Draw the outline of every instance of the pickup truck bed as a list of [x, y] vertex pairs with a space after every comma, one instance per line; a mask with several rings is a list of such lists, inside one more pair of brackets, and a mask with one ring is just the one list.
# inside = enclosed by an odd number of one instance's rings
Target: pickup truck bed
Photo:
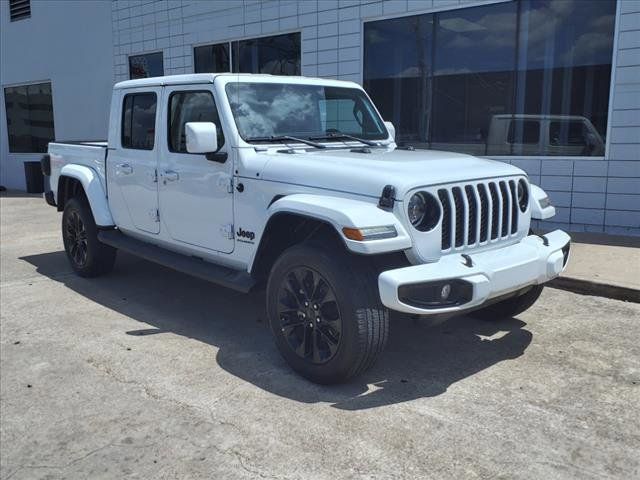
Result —
[[106, 181], [105, 174], [107, 149], [107, 141], [67, 141], [65, 142], [53, 142], [49, 143], [48, 151], [50, 158], [51, 168], [50, 187], [52, 191], [57, 191], [58, 180], [62, 168], [66, 165], [84, 165], [93, 169], [98, 173], [102, 187], [106, 191]]

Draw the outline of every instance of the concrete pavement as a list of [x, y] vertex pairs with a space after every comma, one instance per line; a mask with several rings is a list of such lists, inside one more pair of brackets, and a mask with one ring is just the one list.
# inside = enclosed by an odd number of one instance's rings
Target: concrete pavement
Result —
[[560, 278], [554, 281], [554, 286], [576, 292], [602, 296], [640, 303], [640, 237], [626, 237], [598, 234], [572, 233], [572, 245], [570, 262]]
[[539, 302], [522, 316], [498, 324], [462, 317], [437, 325], [394, 316], [388, 350], [371, 371], [347, 385], [329, 388], [313, 385], [292, 373], [279, 356], [266, 329], [262, 294], [241, 295], [123, 254], [111, 275], [96, 279], [80, 279], [69, 270], [60, 240], [60, 215], [37, 198], [0, 198], [0, 479], [117, 478], [435, 478], [627, 479], [639, 477], [640, 423], [637, 407], [640, 403], [640, 305], [546, 288]]

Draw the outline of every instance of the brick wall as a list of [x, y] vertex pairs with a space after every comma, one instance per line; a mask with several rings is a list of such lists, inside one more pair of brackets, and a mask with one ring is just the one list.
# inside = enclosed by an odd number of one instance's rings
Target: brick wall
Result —
[[605, 188], [604, 224], [606, 231], [614, 233], [640, 233], [640, 0], [621, 0], [618, 7], [619, 11], [617, 22], [617, 46], [614, 55], [614, 61], [612, 105], [609, 121], [610, 125], [607, 180]]
[[[293, 31], [301, 31], [302, 75], [335, 78], [360, 82], [362, 59], [362, 20], [421, 12], [438, 11], [467, 6], [495, 3], [503, 0], [223, 0], [211, 1], [183, 0], [135, 1], [119, 0], [112, 3], [115, 81], [128, 79], [128, 55], [163, 50], [165, 74], [193, 73], [193, 46]], [[497, 158], [523, 168], [530, 176], [532, 181], [547, 190], [558, 212], [553, 222], [544, 222], [543, 228], [559, 227], [576, 231], [591, 231], [640, 235], [640, 0], [619, 0], [616, 24], [617, 47], [614, 53], [614, 67], [608, 155], [605, 159], [537, 158]]]

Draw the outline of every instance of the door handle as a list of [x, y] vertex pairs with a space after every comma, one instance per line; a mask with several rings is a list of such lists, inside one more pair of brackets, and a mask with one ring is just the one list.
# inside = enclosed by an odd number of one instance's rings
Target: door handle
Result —
[[125, 175], [132, 174], [133, 172], [133, 168], [130, 164], [126, 163], [121, 163], [123, 164], [117, 164], [116, 167], [116, 173], [119, 173]]
[[163, 175], [165, 182], [171, 182], [179, 180], [179, 176], [178, 172], [173, 171], [169, 170], [170, 171], [165, 171]]

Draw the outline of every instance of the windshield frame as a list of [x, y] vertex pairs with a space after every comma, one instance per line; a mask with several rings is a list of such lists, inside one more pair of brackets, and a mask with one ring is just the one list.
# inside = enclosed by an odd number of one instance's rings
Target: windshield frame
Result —
[[[378, 142], [382, 146], [386, 146], [393, 142], [391, 134], [377, 108], [365, 90], [359, 85], [354, 83], [336, 80], [324, 79], [310, 79], [303, 77], [286, 77], [282, 76], [257, 78], [243, 75], [226, 75], [219, 80], [223, 80], [219, 87], [226, 100], [226, 108], [228, 112], [228, 117], [236, 131], [236, 140], [240, 146], [252, 147], [272, 145], [280, 145], [284, 143], [277, 141], [269, 142], [265, 141], [253, 142], [243, 135], [237, 121], [236, 116], [233, 111], [231, 99], [227, 86], [231, 84], [262, 84], [295, 85], [326, 88], [337, 88], [356, 91], [367, 106], [374, 122], [379, 124], [381, 129], [380, 137], [370, 141]], [[344, 139], [338, 137], [334, 139], [329, 138], [315, 141], [319, 143], [326, 144], [340, 148], [352, 148], [353, 144], [362, 145], [360, 141]], [[324, 135], [323, 132], [314, 132], [308, 136]], [[307, 135], [296, 135], [300, 138], [307, 139]], [[293, 140], [290, 144], [297, 144]], [[369, 141], [368, 137], [363, 140]], [[281, 135], [276, 133], [276, 137]]]

